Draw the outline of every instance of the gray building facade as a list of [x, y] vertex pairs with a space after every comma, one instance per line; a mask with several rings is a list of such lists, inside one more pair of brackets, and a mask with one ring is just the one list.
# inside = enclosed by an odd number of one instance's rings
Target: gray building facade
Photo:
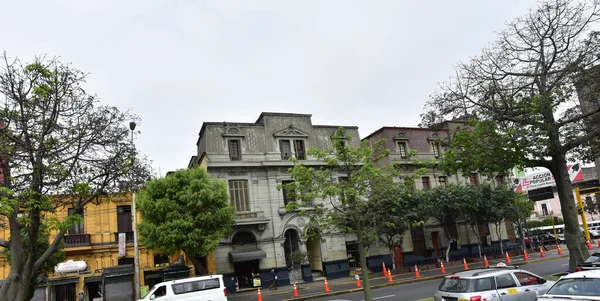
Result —
[[[306, 239], [304, 235], [308, 231], [309, 219], [298, 212], [287, 212], [285, 207], [288, 202], [294, 202], [277, 187], [291, 180], [287, 170], [294, 165], [288, 158], [293, 157], [306, 165], [323, 167], [324, 163], [308, 155], [307, 151], [311, 146], [321, 150], [333, 149], [332, 137], [339, 126], [312, 125], [310, 114], [262, 113], [254, 123], [234, 122], [203, 122], [197, 143], [197, 156], [193, 156], [188, 167], [204, 166], [210, 175], [227, 182], [231, 203], [235, 210], [235, 224], [233, 233], [223, 240], [215, 252], [217, 273], [224, 274], [228, 287], [233, 287], [235, 280], [240, 289], [256, 286], [256, 279], [260, 279], [263, 287], [271, 283], [270, 269], [278, 270], [278, 283], [283, 285], [297, 280], [301, 276], [290, 273], [288, 255], [295, 251], [308, 253], [308, 261], [303, 263], [304, 272], [319, 274], [332, 278], [349, 275], [349, 265], [344, 234]], [[352, 137], [351, 143], [357, 146], [361, 143], [357, 126], [344, 126], [348, 136]]]

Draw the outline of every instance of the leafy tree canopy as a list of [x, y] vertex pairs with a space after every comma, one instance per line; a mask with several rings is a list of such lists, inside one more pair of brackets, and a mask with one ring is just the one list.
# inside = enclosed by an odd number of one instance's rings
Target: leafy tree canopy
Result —
[[[0, 113], [0, 183], [3, 187], [0, 192], [0, 214], [7, 221], [10, 237], [9, 241], [0, 240], [0, 246], [11, 251], [11, 269], [0, 290], [0, 296], [11, 296], [11, 300], [26, 300], [31, 283], [59, 248], [65, 234], [77, 217], [58, 219], [53, 215], [60, 206], [74, 208], [74, 214], [81, 213], [85, 205], [101, 200], [103, 196], [126, 189], [133, 184], [143, 182], [151, 176], [152, 171], [144, 158], [137, 155], [129, 137], [131, 132], [127, 125], [130, 121], [139, 119], [129, 112], [122, 112], [114, 107], [100, 105], [94, 95], [88, 93], [83, 87], [87, 75], [68, 64], [63, 64], [56, 58], [36, 57], [31, 64], [25, 64], [4, 54], [0, 59], [0, 95], [3, 101]], [[39, 240], [49, 238], [42, 233], [47, 230], [57, 232], [55, 237], [47, 246]]]
[[444, 119], [461, 119], [470, 118], [484, 123], [476, 124], [459, 155], [454, 158], [459, 166], [454, 168], [460, 170], [481, 170], [486, 173], [506, 171], [515, 166], [546, 167], [551, 171], [555, 179], [565, 222], [566, 242], [570, 252], [570, 269], [574, 270], [575, 266], [587, 258], [588, 253], [580, 239], [572, 189], [566, 167], [568, 160], [590, 161], [600, 155], [600, 106], [595, 102], [600, 94], [600, 66], [600, 34], [594, 27], [600, 19], [600, 0], [548, 0], [539, 2], [539, 7], [507, 24], [507, 28], [499, 34], [497, 40], [467, 62], [458, 64], [455, 76], [441, 85], [440, 89], [433, 94], [427, 105], [428, 112], [423, 115], [423, 125], [433, 126]]
[[195, 261], [196, 257], [205, 256], [217, 247], [222, 239], [229, 234], [234, 223], [234, 216], [227, 192], [227, 187], [224, 181], [209, 177], [205, 169], [197, 168], [179, 170], [163, 178], [150, 180], [139, 193], [138, 204], [142, 217], [139, 229], [141, 240], [148, 248], [158, 250], [170, 255], [181, 248], [192, 260], [197, 269], [201, 270], [199, 263]]
[[[333, 135], [333, 149], [319, 150], [313, 147], [308, 150], [308, 154], [324, 162], [325, 166], [320, 167], [308, 166], [302, 162], [292, 159], [294, 166], [288, 171], [294, 181], [281, 187], [288, 193], [296, 197], [297, 202], [290, 202], [287, 206], [287, 211], [298, 211], [310, 217], [309, 227], [314, 228], [313, 232], [317, 234], [330, 233], [351, 233], [356, 234], [360, 261], [366, 262], [366, 251], [369, 245], [378, 239], [377, 229], [372, 224], [382, 220], [374, 220], [365, 217], [371, 216], [381, 209], [369, 203], [377, 189], [386, 189], [380, 183], [390, 183], [387, 178], [391, 176], [375, 163], [380, 159], [388, 155], [389, 150], [382, 149], [385, 141], [378, 141], [373, 148], [367, 140], [354, 144], [342, 126]], [[371, 300], [367, 269], [363, 269], [364, 288], [365, 300]]]

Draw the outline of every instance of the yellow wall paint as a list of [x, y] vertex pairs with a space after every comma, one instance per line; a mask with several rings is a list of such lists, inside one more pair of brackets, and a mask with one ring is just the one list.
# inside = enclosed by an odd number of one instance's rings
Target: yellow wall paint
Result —
[[[86, 262], [88, 266], [88, 270], [92, 273], [80, 277], [99, 276], [94, 271], [118, 265], [119, 256], [118, 249], [118, 239], [115, 234], [118, 232], [117, 215], [117, 210], [118, 206], [131, 206], [131, 194], [121, 194], [119, 195], [114, 195], [107, 199], [100, 200], [95, 204], [87, 204], [84, 208], [84, 233], [90, 235], [89, 244], [73, 246], [65, 245], [66, 260], [82, 260]], [[146, 249], [142, 244], [139, 248], [140, 254], [140, 270], [156, 270], [154, 259], [154, 255], [160, 255], [160, 252]], [[0, 279], [6, 278], [10, 272], [10, 267], [1, 253], [0, 255]], [[208, 256], [207, 261], [209, 273], [216, 273], [214, 251]], [[55, 216], [61, 219], [68, 217], [68, 208], [65, 207], [58, 210]], [[126, 257], [133, 258], [133, 244], [128, 242], [126, 250]], [[169, 256], [169, 262], [175, 262], [183, 252], [179, 250]], [[0, 231], [0, 239], [8, 240], [10, 233], [8, 229], [4, 229], [4, 231]], [[144, 280], [143, 273], [140, 273], [140, 283], [144, 286]], [[186, 262], [193, 272], [193, 266], [188, 259]], [[78, 285], [78, 290], [83, 287], [83, 280]], [[50, 278], [62, 277], [57, 275], [51, 274]], [[142, 219], [138, 211], [138, 221]], [[54, 239], [56, 232], [50, 238]]]

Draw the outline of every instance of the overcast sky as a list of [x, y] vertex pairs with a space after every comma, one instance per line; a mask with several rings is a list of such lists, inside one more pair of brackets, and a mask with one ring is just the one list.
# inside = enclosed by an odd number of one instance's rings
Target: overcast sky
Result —
[[196, 153], [195, 144], [203, 121], [254, 122], [262, 111], [313, 114], [313, 124], [357, 125], [363, 137], [383, 126], [417, 126], [424, 103], [440, 82], [451, 76], [456, 63], [480, 52], [481, 48], [496, 39], [495, 33], [505, 28], [505, 22], [525, 13], [537, 3], [532, 0], [484, 1], [480, 0], [301, 1], [229, 1], [225, 0], [205, 1], [144, 0], [140, 1], [20, 1], [0, 0], [0, 49], [27, 62], [37, 55], [57, 56], [90, 74], [86, 88], [99, 96], [103, 104], [118, 106], [122, 110], [131, 109], [142, 118], [135, 144], [153, 160], [155, 169], [164, 175], [168, 171], [186, 167], [190, 157]]

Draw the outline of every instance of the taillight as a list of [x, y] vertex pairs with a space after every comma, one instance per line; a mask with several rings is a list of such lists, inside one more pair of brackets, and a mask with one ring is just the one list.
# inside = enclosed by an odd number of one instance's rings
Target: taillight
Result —
[[458, 276], [452, 276], [449, 278], [454, 279], [460, 279], [460, 277]]
[[576, 267], [576, 271], [578, 272], [582, 271], [582, 268], [580, 267]]
[[472, 296], [471, 298], [470, 296], [470, 301], [482, 301], [482, 300], [481, 296]]
[[223, 291], [224, 293], [225, 298], [227, 295], [227, 290], [225, 287]]

